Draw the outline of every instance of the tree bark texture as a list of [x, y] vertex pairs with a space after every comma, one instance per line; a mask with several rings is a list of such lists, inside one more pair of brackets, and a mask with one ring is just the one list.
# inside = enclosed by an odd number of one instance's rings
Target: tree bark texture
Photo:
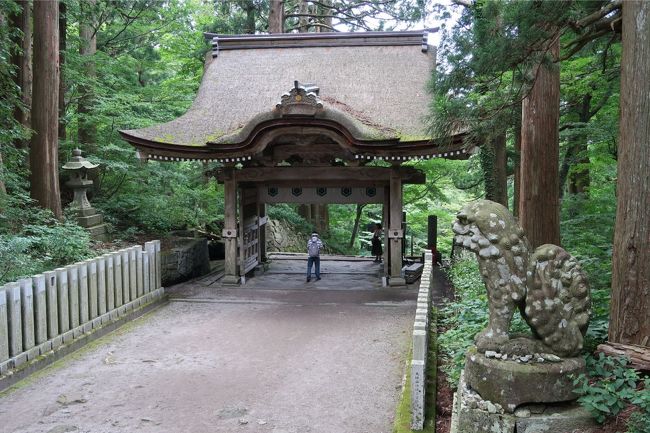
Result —
[[612, 260], [612, 293], [609, 341], [650, 347], [650, 195], [650, 97], [650, 1], [626, 1], [623, 6], [623, 14], [620, 110], [620, 126], [618, 150], [617, 207]]
[[351, 250], [353, 247], [359, 231], [360, 222], [362, 214], [362, 211], [366, 204], [357, 204], [356, 209], [355, 218], [353, 228], [348, 246]]
[[[15, 83], [21, 90], [21, 98], [25, 109], [17, 106], [14, 110], [14, 119], [27, 128], [30, 127], [31, 120], [30, 111], [32, 95], [32, 70], [31, 66], [32, 46], [31, 7], [29, 0], [22, 0], [17, 2], [22, 11], [17, 14], [11, 16], [11, 21], [10, 26], [21, 31], [20, 39], [15, 41], [20, 50], [12, 55], [11, 60], [12, 64], [16, 69]], [[23, 148], [28, 146], [28, 140], [16, 140], [16, 147]]]
[[284, 33], [284, 0], [270, 0], [269, 21], [269, 33]]
[[32, 116], [32, 128], [34, 132], [31, 143], [30, 158], [30, 169], [31, 197], [41, 206], [51, 210], [58, 219], [62, 217], [58, 172], [58, 117], [59, 51], [58, 14], [58, 1], [36, 1], [33, 6], [34, 16], [34, 70]]
[[[514, 127], [514, 142], [515, 154], [513, 164], [514, 175], [513, 186], [513, 203], [512, 208], [514, 217], [519, 215], [520, 199], [521, 170], [520, 167], [521, 145], [521, 119], [518, 117], [517, 121]], [[518, 112], [521, 113], [521, 102], [518, 108]]]
[[309, 14], [309, 5], [307, 0], [300, 0], [298, 10], [301, 15], [299, 18], [299, 33], [305, 33], [309, 31], [309, 18], [305, 15]]
[[[558, 174], [559, 152], [559, 101], [560, 77], [558, 65], [542, 65], [537, 66], [536, 78], [530, 93], [522, 102], [522, 128], [520, 169], [521, 174], [519, 220], [533, 248], [548, 243], [559, 245], [560, 241], [559, 220], [559, 178]], [[557, 40], [548, 50], [556, 61], [559, 56], [559, 43]]]
[[[78, 111], [79, 117], [77, 138], [79, 143], [87, 152], [91, 154], [96, 152], [97, 145], [96, 140], [96, 127], [89, 118], [93, 108], [95, 97], [92, 85], [87, 83], [80, 88], [80, 96], [78, 104]], [[80, 41], [79, 50], [84, 62], [84, 72], [87, 80], [92, 81], [96, 76], [96, 68], [94, 58], [97, 48], [96, 32], [93, 23], [92, 12], [86, 11], [82, 16], [82, 21], [79, 26], [79, 31]], [[95, 0], [86, 0], [92, 10]]]
[[481, 153], [481, 163], [483, 170], [485, 187], [486, 199], [494, 201], [508, 207], [507, 194], [507, 170], [506, 139], [504, 133], [491, 138], [482, 146]]
[[65, 81], [65, 51], [67, 47], [67, 7], [65, 1], [59, 1], [59, 43], [60, 47], [59, 54], [60, 71], [59, 90], [59, 98], [58, 105], [59, 113], [58, 136], [60, 141], [65, 140], [66, 138], [66, 128], [65, 113], [66, 109], [65, 102], [65, 92], [66, 88]]

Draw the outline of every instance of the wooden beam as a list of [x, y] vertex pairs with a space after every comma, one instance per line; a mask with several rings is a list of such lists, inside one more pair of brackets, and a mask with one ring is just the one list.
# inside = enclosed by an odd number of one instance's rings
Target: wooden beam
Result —
[[[264, 182], [295, 181], [302, 182], [307, 180], [312, 181], [341, 181], [348, 185], [352, 182], [389, 182], [391, 178], [391, 172], [399, 177], [402, 183], [423, 184], [426, 180], [424, 173], [412, 167], [399, 167], [395, 168], [379, 167], [253, 167], [234, 171], [234, 176], [237, 182]], [[224, 171], [217, 171], [216, 176], [221, 183], [225, 178]]]
[[224, 224], [223, 237], [225, 245], [225, 270], [224, 284], [239, 284], [239, 276], [237, 264], [237, 222], [236, 218], [237, 210], [237, 192], [236, 183], [231, 169], [224, 170]]

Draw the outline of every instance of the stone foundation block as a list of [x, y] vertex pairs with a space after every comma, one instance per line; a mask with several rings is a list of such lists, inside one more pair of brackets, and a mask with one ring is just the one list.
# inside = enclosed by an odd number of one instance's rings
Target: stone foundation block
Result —
[[74, 331], [71, 330], [72, 331], [65, 332], [62, 336], [64, 345], [65, 344], [67, 344], [73, 341], [74, 337]]
[[73, 338], [79, 338], [84, 332], [83, 326], [80, 326], [76, 327], [72, 330], [73, 334]]
[[111, 320], [110, 313], [106, 313], [99, 317], [100, 321], [101, 319], [101, 324], [104, 325], [111, 322]]
[[57, 349], [63, 345], [63, 337], [60, 335], [55, 337], [51, 340], [52, 344], [52, 350], [56, 350]]
[[38, 346], [40, 355], [44, 355], [53, 350], [52, 346], [52, 342], [48, 340]]
[[4, 375], [8, 373], [10, 369], [10, 365], [11, 363], [10, 361], [6, 361], [1, 363], [0, 364], [0, 375]]
[[40, 351], [39, 347], [34, 347], [30, 349], [26, 352], [26, 353], [28, 361], [30, 361], [37, 358], [39, 355], [40, 357]]
[[91, 333], [93, 328], [92, 323], [93, 322], [86, 322], [88, 323], [84, 323], [83, 328], [83, 332], [86, 334]]
[[118, 319], [119, 317], [119, 315], [117, 309], [113, 310], [109, 313], [109, 314], [111, 321], [114, 321]]
[[94, 319], [93, 319], [91, 323], [92, 323], [92, 327], [93, 329], [97, 329], [101, 327], [102, 323], [101, 319], [102, 318], [98, 317]]
[[26, 353], [22, 353], [12, 358], [14, 368], [18, 368], [27, 363], [28, 359]]
[[589, 433], [598, 430], [599, 426], [587, 410], [576, 404], [570, 404], [566, 405], [549, 407], [541, 414], [532, 415], [528, 418], [517, 418], [516, 423], [517, 433], [533, 433], [556, 432], [571, 432], [578, 431], [582, 433]]
[[468, 350], [464, 372], [467, 384], [483, 398], [492, 402], [501, 404], [507, 412], [512, 413], [518, 405], [529, 403], [551, 403], [571, 401], [577, 398], [573, 391], [573, 385], [571, 375], [577, 376], [585, 371], [585, 363], [582, 357], [564, 359], [560, 362], [528, 363], [520, 363], [509, 360], [505, 361], [493, 358], [488, 358], [473, 347]]
[[117, 309], [118, 313], [119, 316], [123, 316], [126, 315], [127, 311], [127, 308], [125, 304]]

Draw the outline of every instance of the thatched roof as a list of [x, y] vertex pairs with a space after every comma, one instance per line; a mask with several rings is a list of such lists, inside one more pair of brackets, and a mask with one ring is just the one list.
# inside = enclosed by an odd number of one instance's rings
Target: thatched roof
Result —
[[[358, 157], [375, 154], [390, 155], [390, 149], [414, 152], [420, 155], [431, 154], [431, 143], [425, 127], [430, 101], [427, 86], [435, 66], [435, 48], [423, 44], [426, 32], [378, 32], [374, 33], [352, 33], [222, 36], [215, 36], [213, 53], [208, 56], [201, 86], [193, 104], [186, 114], [170, 122], [142, 129], [121, 131], [124, 138], [149, 155], [187, 156], [193, 158], [248, 157], [256, 152], [255, 143], [262, 130], [293, 125], [337, 129], [350, 141], [352, 152]], [[310, 112], [288, 112], [281, 107], [281, 96], [299, 85], [309, 90], [307, 83], [317, 87], [318, 108]], [[457, 142], [450, 150], [459, 150], [461, 145]], [[430, 150], [423, 153], [423, 145]]]

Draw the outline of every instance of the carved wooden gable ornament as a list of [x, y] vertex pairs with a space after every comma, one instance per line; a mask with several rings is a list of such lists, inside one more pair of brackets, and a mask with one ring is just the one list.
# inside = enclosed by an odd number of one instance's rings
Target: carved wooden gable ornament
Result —
[[288, 115], [314, 115], [324, 107], [319, 97], [319, 88], [313, 84], [301, 84], [296, 80], [293, 87], [290, 91], [283, 94], [280, 101], [276, 106], [283, 116]]

